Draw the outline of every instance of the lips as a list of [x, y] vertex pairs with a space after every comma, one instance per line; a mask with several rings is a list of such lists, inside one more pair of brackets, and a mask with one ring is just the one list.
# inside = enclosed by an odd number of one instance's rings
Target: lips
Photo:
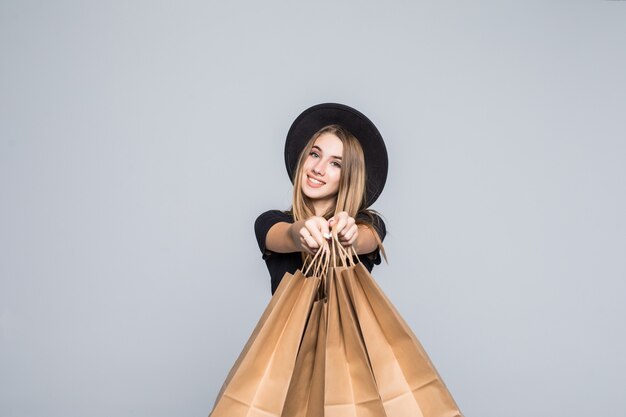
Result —
[[307, 175], [307, 183], [310, 187], [314, 188], [318, 188], [321, 187], [326, 184], [325, 182], [311, 176]]

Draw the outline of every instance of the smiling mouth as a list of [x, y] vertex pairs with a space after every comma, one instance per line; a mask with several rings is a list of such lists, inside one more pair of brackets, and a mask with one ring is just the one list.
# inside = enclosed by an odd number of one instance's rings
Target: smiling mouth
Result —
[[325, 183], [309, 176], [307, 176], [308, 180], [315, 184], [320, 185], [324, 185]]

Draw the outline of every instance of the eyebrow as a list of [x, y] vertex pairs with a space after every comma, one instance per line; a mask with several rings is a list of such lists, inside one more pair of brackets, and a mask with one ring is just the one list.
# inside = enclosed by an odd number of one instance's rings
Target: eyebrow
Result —
[[[315, 145], [312, 148], [316, 149], [323, 153], [323, 151], [319, 146]], [[342, 157], [341, 156], [337, 156], [333, 155], [332, 158], [336, 158], [337, 159], [342, 160]]]

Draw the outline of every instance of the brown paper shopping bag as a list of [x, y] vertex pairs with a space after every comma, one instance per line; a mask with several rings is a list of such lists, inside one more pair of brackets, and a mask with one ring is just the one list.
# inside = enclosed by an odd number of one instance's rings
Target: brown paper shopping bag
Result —
[[[315, 357], [311, 379], [311, 383], [309, 401], [307, 405], [307, 410], [306, 417], [319, 417], [324, 416], [324, 402], [325, 380], [325, 366], [326, 354], [325, 350], [327, 333], [327, 323], [328, 321], [326, 305], [328, 299], [324, 298], [320, 300], [320, 311], [318, 333]], [[291, 417], [285, 413], [283, 417]]]
[[221, 389], [216, 398], [216, 403], [222, 395], [225, 389], [228, 385], [233, 376], [239, 368], [241, 362], [246, 356], [257, 336], [259, 332], [263, 327], [278, 301], [282, 298], [283, 293], [294, 284], [293, 275], [289, 273], [286, 273], [280, 283], [274, 295], [270, 300], [247, 342], [239, 356], [229, 372]]
[[[314, 416], [313, 411], [320, 412], [319, 402], [324, 400], [314, 389], [314, 384], [323, 383], [323, 365], [318, 362], [324, 360], [323, 352], [325, 341], [325, 321], [323, 309], [324, 299], [314, 301], [300, 347], [282, 413], [282, 417], [301, 417]], [[320, 372], [322, 377], [320, 382]]]
[[325, 416], [335, 417], [386, 417], [385, 411], [372, 370], [370, 366], [369, 359], [352, 304], [344, 282], [343, 275], [344, 267], [330, 268], [329, 277], [328, 313], [329, 320], [328, 329], [326, 381]]
[[[461, 417], [461, 413], [418, 340], [362, 264], [356, 264], [334, 235], [330, 248], [321, 249], [304, 270], [285, 276], [224, 384], [210, 417]], [[310, 269], [312, 278], [305, 277]]]
[[343, 278], [358, 320], [363, 339], [387, 417], [460, 417], [462, 414], [419, 341], [363, 265], [359, 263], [342, 271]]
[[[311, 362], [296, 369], [293, 378], [300, 378], [297, 374], [303, 373], [307, 375], [308, 384], [300, 388], [307, 393], [307, 403], [295, 404], [302, 396], [290, 390], [283, 412], [283, 417], [301, 416], [312, 417], [324, 417], [325, 378], [326, 366], [326, 349], [328, 314], [327, 273], [330, 259], [327, 255], [319, 257], [317, 262], [313, 261], [309, 264], [313, 267], [313, 276], [319, 277], [320, 281], [318, 292], [310, 320], [318, 320], [317, 329], [313, 324], [310, 328], [311, 332], [317, 330], [315, 348], [315, 354]], [[302, 345], [300, 354], [305, 354], [306, 350]], [[296, 394], [296, 398], [290, 398]], [[315, 313], [315, 319], [312, 318]]]
[[210, 417], [280, 417], [287, 393], [306, 323], [321, 280], [314, 278], [307, 278], [300, 270], [292, 275], [286, 274], [227, 378], [218, 397]]
[[323, 296], [313, 307], [299, 353], [283, 413], [283, 417], [385, 417], [384, 409], [369, 365], [367, 356], [354, 314], [344, 285], [337, 281], [337, 268], [325, 266], [321, 272]]

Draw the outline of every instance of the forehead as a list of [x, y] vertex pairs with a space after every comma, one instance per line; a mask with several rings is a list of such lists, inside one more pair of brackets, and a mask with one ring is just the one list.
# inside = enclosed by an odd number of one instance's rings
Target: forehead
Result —
[[320, 148], [323, 152], [332, 154], [336, 156], [341, 156], [343, 152], [343, 143], [336, 135], [332, 133], [326, 132], [321, 135], [315, 140], [314, 145]]

